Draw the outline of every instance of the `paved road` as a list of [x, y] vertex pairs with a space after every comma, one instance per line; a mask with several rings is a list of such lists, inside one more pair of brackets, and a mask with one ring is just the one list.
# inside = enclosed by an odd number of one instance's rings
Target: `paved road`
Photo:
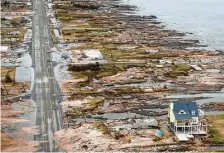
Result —
[[54, 140], [54, 132], [61, 129], [61, 116], [62, 116], [60, 107], [58, 102], [62, 100], [61, 95], [60, 89], [54, 76], [51, 54], [46, 52], [52, 47], [52, 43], [51, 38], [49, 32], [49, 27], [46, 14], [45, 5], [43, 0], [33, 0], [33, 12], [34, 10], [33, 19], [33, 23], [32, 28], [33, 32], [32, 47], [32, 55], [33, 65], [35, 70], [35, 74], [34, 87], [32, 93], [32, 99], [37, 103], [37, 108], [36, 125], [40, 127], [40, 134], [35, 137], [35, 140], [40, 141], [45, 141], [41, 143], [39, 151], [43, 151], [47, 152], [58, 151], [56, 144]]

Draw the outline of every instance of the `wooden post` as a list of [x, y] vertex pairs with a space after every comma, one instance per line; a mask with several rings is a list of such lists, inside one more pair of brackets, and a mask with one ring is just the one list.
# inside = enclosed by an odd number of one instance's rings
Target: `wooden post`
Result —
[[4, 87], [6, 91], [7, 96], [8, 94], [8, 92], [5, 85], [3, 80], [1, 80]]
[[12, 51], [12, 38], [11, 31], [9, 31], [10, 41], [10, 47]]

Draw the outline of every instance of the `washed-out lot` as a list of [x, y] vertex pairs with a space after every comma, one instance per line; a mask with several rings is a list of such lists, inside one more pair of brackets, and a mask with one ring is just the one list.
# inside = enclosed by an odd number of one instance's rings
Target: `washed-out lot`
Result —
[[[58, 132], [56, 136], [61, 143], [61, 147], [68, 151], [78, 150], [83, 151], [93, 150], [96, 151], [135, 151], [194, 150], [202, 151], [208, 149], [207, 144], [212, 143], [206, 136], [203, 140], [199, 137], [191, 142], [191, 147], [186, 143], [178, 146], [178, 140], [169, 129], [166, 125], [169, 102], [178, 101], [196, 101], [200, 108], [204, 110], [206, 115], [214, 115], [223, 113], [223, 107], [217, 107], [223, 104], [223, 52], [215, 51], [186, 49], [185, 47], [200, 46], [196, 40], [182, 40], [184, 34], [176, 31], [166, 30], [160, 27], [160, 23], [156, 21], [154, 16], [146, 16], [142, 17], [134, 14], [130, 15], [125, 14], [125, 12], [132, 12], [136, 7], [121, 4], [117, 1], [112, 3], [111, 1], [83, 2], [74, 2], [69, 0], [60, 5], [58, 1], [54, 2], [53, 9], [55, 13], [50, 20], [56, 25], [60, 27], [60, 32], [55, 33], [56, 41], [59, 49], [67, 51], [68, 57], [65, 63], [64, 69], [59, 70], [61, 84], [64, 100], [61, 104], [63, 109], [67, 116], [69, 128]], [[135, 120], [155, 120], [159, 124], [145, 129], [138, 128], [134, 128]], [[161, 129], [166, 134], [159, 141], [154, 132], [157, 128]], [[93, 58], [86, 57], [86, 50], [93, 54], [97, 52], [98, 55]], [[99, 139], [106, 139], [103, 144]], [[178, 37], [172, 40], [171, 36]], [[105, 146], [102, 150], [101, 143]], [[104, 11], [110, 9], [110, 13]], [[92, 143], [92, 139], [98, 140]], [[106, 62], [101, 62], [103, 58]], [[80, 139], [79, 135], [84, 135]], [[117, 143], [122, 144], [117, 147]]]

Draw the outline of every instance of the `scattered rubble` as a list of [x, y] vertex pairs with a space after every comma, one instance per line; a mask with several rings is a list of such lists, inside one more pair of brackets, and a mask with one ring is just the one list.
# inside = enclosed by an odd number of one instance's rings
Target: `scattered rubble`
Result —
[[[170, 131], [163, 129], [164, 135], [160, 140], [155, 135], [155, 129], [166, 127], [167, 108], [171, 101], [186, 100], [203, 101], [201, 108], [207, 111], [223, 111], [222, 102], [207, 103], [211, 97], [204, 97], [199, 95], [208, 92], [222, 94], [224, 86], [223, 65], [223, 52], [202, 50], [193, 48], [202, 47], [198, 40], [185, 39], [185, 33], [165, 29], [155, 15], [141, 16], [133, 13], [139, 8], [124, 4], [119, 0], [114, 1], [102, 0], [73, 1], [69, 0], [61, 1], [47, 1], [46, 5], [52, 39], [55, 45], [50, 51], [54, 57], [53, 62], [58, 64], [59, 70], [55, 72], [62, 85], [64, 101], [60, 103], [69, 121], [69, 128], [60, 130], [55, 133], [56, 138], [59, 142], [59, 148], [68, 151], [150, 151], [190, 151], [194, 148], [196, 150], [206, 150], [205, 146], [199, 147], [189, 147], [193, 144], [179, 144]], [[29, 122], [31, 121], [18, 117], [25, 113], [32, 112], [35, 108], [28, 102], [18, 102], [21, 94], [27, 92], [32, 84], [25, 82], [15, 82], [15, 67], [24, 63], [21, 59], [28, 51], [32, 36], [31, 23], [31, 2], [14, 3], [8, 4], [12, 7], [5, 7], [8, 3], [2, 3], [2, 20], [1, 41], [3, 45], [1, 51], [2, 75], [2, 125], [5, 129], [9, 125]], [[22, 151], [27, 147], [26, 151], [36, 151], [39, 142], [11, 138], [4, 132], [2, 136], [4, 140], [2, 151]], [[20, 136], [35, 135], [39, 133], [36, 126], [18, 128]], [[14, 110], [11, 105], [16, 102], [22, 109]], [[199, 94], [198, 97], [189, 96], [184, 98], [180, 95]], [[179, 99], [174, 97], [180, 93]], [[22, 146], [14, 147], [17, 143]]]

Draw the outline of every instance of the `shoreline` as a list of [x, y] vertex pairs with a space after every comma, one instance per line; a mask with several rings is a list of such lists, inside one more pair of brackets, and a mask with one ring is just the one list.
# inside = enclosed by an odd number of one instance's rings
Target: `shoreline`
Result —
[[[161, 0], [157, 1], [153, 0], [149, 1], [145, 0], [141, 0], [137, 2], [133, 0], [128, 1], [124, 0], [122, 1], [126, 4], [135, 5], [138, 7], [137, 14], [142, 15], [154, 14], [154, 15], [158, 16], [159, 21], [163, 22], [165, 26], [169, 29], [174, 29], [188, 34], [187, 39], [196, 39], [200, 41], [202, 45], [206, 45], [208, 46], [200, 49], [203, 49], [215, 51], [217, 50], [224, 51], [223, 41], [222, 38], [224, 35], [224, 29], [220, 25], [223, 23], [219, 19], [224, 17], [224, 14], [220, 10], [221, 6], [224, 5], [221, 1], [217, 0], [213, 2], [209, 1], [205, 1], [201, 6], [204, 9], [198, 12], [196, 8], [200, 6], [200, 1], [194, 2], [196, 1], [183, 1], [179, 2], [175, 0], [168, 2]], [[218, 8], [210, 14], [210, 10], [213, 8]], [[215, 7], [215, 4], [220, 5]], [[185, 5], [187, 8], [182, 7]], [[205, 5], [209, 3], [211, 5]], [[158, 3], [162, 3], [161, 5]]]

